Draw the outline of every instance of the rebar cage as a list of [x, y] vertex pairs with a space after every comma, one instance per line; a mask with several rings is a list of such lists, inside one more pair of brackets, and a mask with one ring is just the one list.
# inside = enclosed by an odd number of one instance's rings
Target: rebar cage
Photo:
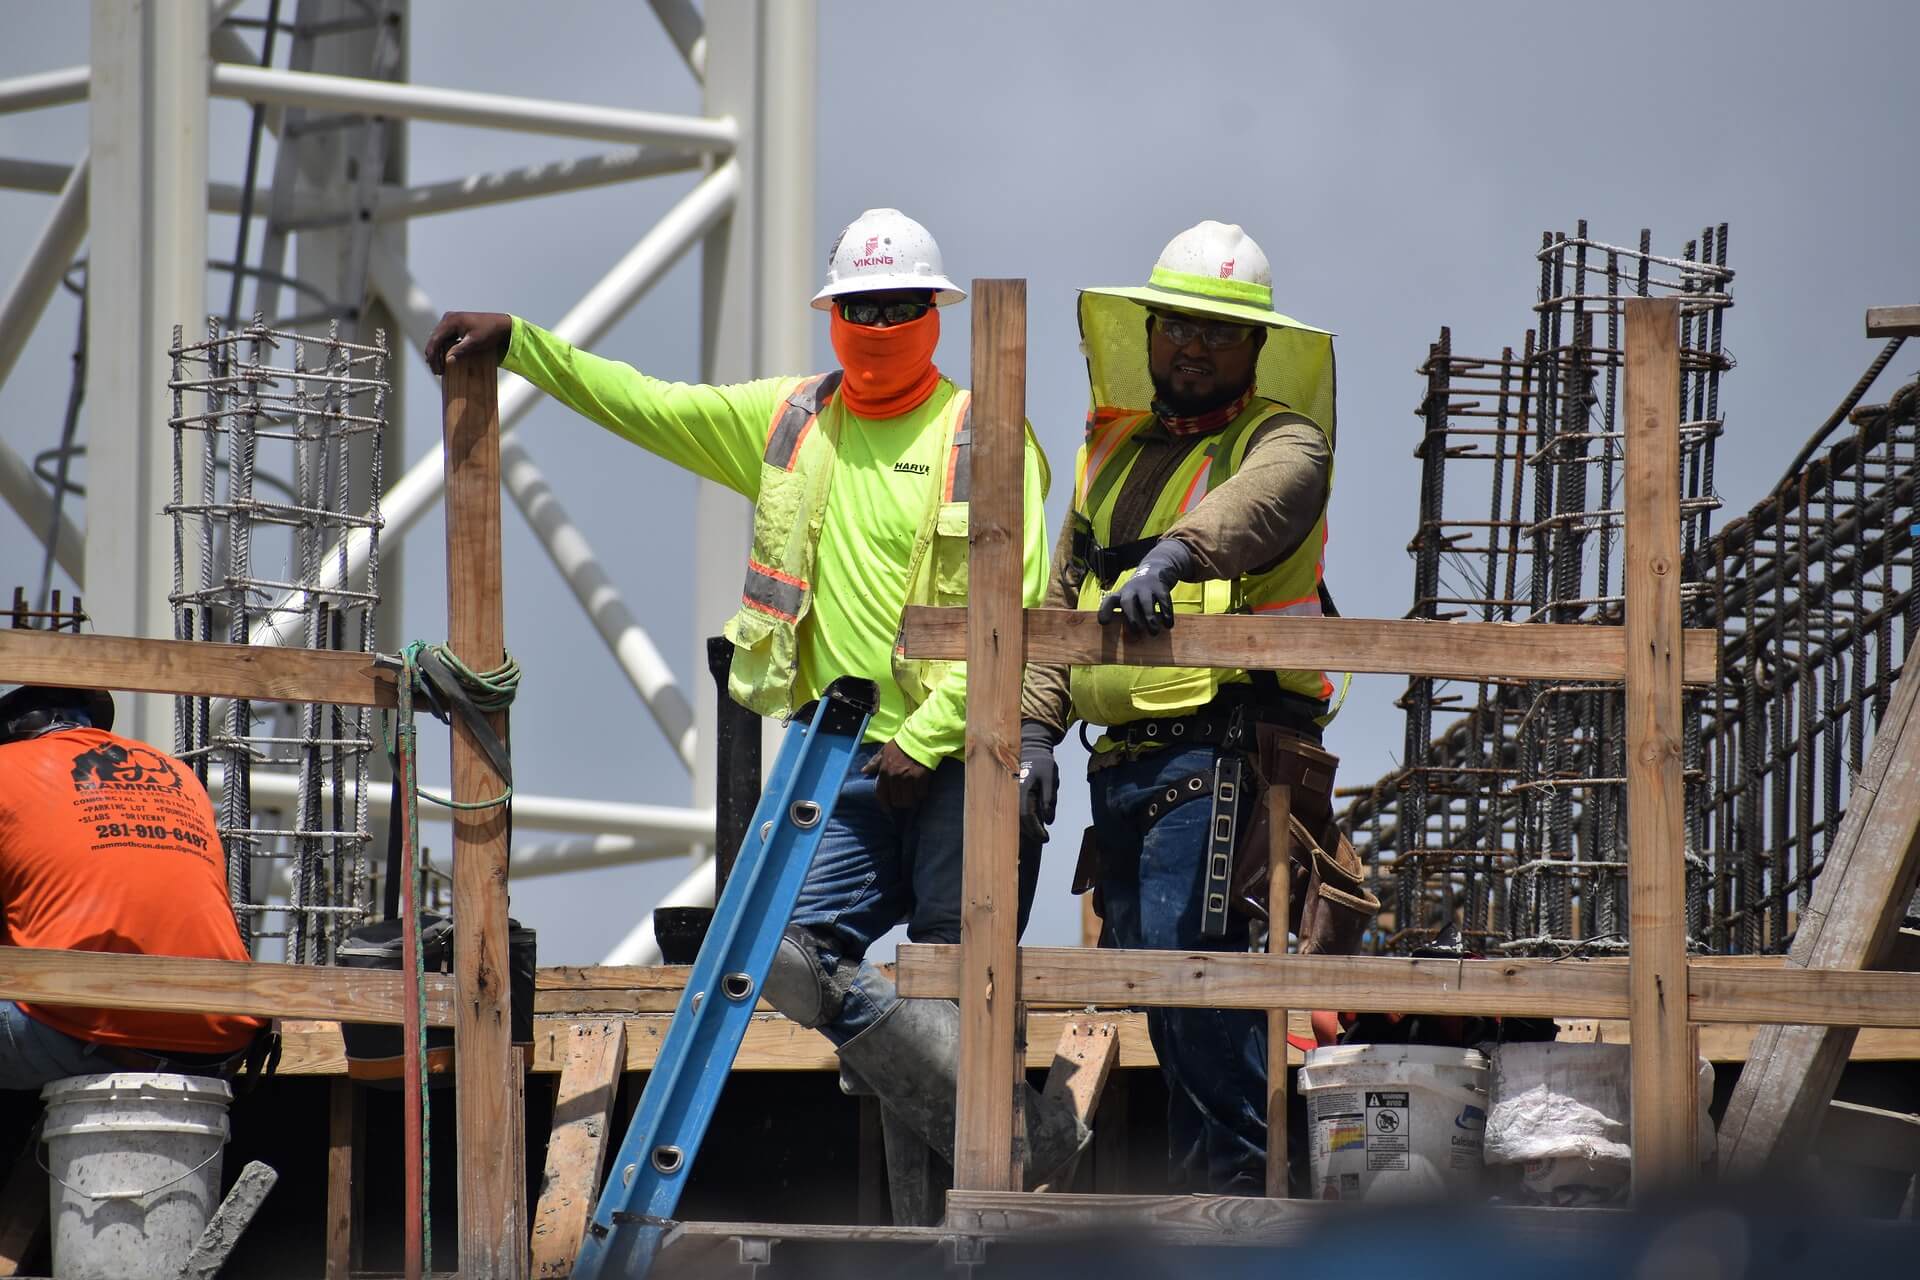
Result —
[[[369, 346], [342, 341], [337, 320], [323, 337], [271, 329], [259, 318], [237, 331], [210, 320], [206, 341], [187, 344], [176, 327], [172, 349], [174, 578], [175, 638], [245, 643], [269, 627], [308, 647], [372, 653], [379, 591], [380, 494], [387, 394], [385, 334]], [[368, 860], [368, 767], [374, 740], [370, 709], [180, 697], [175, 704], [177, 750], [213, 789], [235, 914], [256, 958], [274, 941], [285, 961], [328, 963], [344, 933], [373, 909], [375, 873]], [[262, 772], [293, 776], [292, 801], [255, 802], [256, 779]], [[347, 551], [348, 534], [364, 529], [371, 545], [363, 569], [355, 572]]]

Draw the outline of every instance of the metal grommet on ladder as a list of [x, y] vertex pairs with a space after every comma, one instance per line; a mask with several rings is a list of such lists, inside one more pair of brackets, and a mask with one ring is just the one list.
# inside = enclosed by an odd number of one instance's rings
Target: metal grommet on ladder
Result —
[[735, 972], [724, 975], [721, 985], [723, 994], [729, 999], [738, 1002], [746, 999], [753, 993], [753, 980], [747, 973]]
[[789, 817], [795, 827], [804, 830], [810, 829], [820, 821], [821, 809], [818, 803], [808, 800], [794, 802], [790, 810]]
[[680, 1168], [684, 1161], [684, 1154], [678, 1146], [664, 1145], [654, 1149], [650, 1158], [653, 1168], [664, 1174], [672, 1174]]

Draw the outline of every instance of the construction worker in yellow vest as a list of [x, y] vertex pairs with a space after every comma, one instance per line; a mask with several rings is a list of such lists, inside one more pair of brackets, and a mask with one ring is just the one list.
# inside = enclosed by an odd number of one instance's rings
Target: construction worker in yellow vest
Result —
[[[873, 209], [856, 218], [836, 239], [814, 308], [828, 313], [839, 369], [820, 375], [773, 377], [725, 387], [668, 383], [583, 351], [523, 319], [499, 313], [448, 312], [428, 340], [425, 358], [437, 374], [449, 360], [493, 359], [599, 425], [754, 502], [753, 536], [741, 605], [724, 630], [734, 646], [729, 689], [735, 700], [764, 716], [793, 718], [843, 675], [874, 681], [879, 704], [835, 808], [763, 990], [776, 1009], [834, 1041], [846, 1072], [952, 1160], [959, 1013], [950, 1001], [900, 1000], [891, 980], [864, 958], [871, 944], [901, 922], [914, 942], [958, 942], [960, 933], [965, 668], [957, 663], [908, 661], [895, 650], [904, 606], [966, 604], [970, 475], [969, 393], [941, 374], [933, 359], [940, 328], [938, 309], [966, 296], [944, 273], [939, 247], [923, 226], [893, 209]], [[1029, 426], [1025, 456], [1025, 597], [1037, 604], [1047, 583], [1043, 503], [1051, 476]], [[1037, 1105], [1030, 1123], [1038, 1179], [1076, 1153], [1088, 1136], [1069, 1108]], [[1027, 868], [1020, 914], [1029, 906], [1035, 869]]]
[[[1269, 260], [1240, 227], [1207, 220], [1168, 243], [1144, 287], [1092, 288], [1080, 294], [1079, 315], [1093, 402], [1076, 466], [1072, 511], [1055, 549], [1048, 605], [1098, 611], [1100, 623], [1156, 634], [1187, 613], [1322, 614], [1330, 605], [1321, 577], [1335, 446], [1332, 336], [1273, 311]], [[1331, 795], [1332, 759], [1316, 749], [1337, 690], [1326, 673], [1120, 666], [1029, 667], [1023, 692], [1022, 806], [1030, 837], [1053, 819], [1058, 780], [1052, 752], [1073, 720], [1104, 728], [1091, 750], [1092, 821], [1075, 886], [1095, 888], [1107, 946], [1244, 952], [1250, 945], [1248, 912], [1234, 910], [1225, 852], [1246, 824], [1255, 738], [1260, 725], [1275, 725], [1304, 743], [1319, 804]], [[1177, 1190], [1264, 1195], [1266, 1015], [1249, 1011], [1155, 1010], [1148, 1015], [1151, 1037], [1169, 1086], [1170, 1161]], [[1318, 876], [1302, 948], [1352, 949], [1370, 912], [1356, 860]]]

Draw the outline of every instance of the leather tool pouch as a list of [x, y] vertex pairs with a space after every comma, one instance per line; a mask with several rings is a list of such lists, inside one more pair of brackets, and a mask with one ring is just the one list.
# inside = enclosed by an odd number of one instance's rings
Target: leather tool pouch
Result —
[[[1364, 931], [1380, 908], [1378, 900], [1366, 887], [1365, 870], [1358, 855], [1333, 818], [1331, 801], [1338, 758], [1305, 740], [1261, 726], [1260, 770], [1263, 782], [1291, 786], [1290, 859], [1290, 928], [1299, 939], [1299, 954], [1353, 954], [1358, 948]], [[1269, 851], [1269, 818], [1263, 793], [1236, 847], [1231, 897], [1234, 911], [1248, 918], [1265, 921], [1268, 915]]]
[[1070, 891], [1077, 896], [1092, 891], [1095, 914], [1104, 915], [1104, 902], [1100, 885], [1109, 872], [1106, 858], [1098, 843], [1097, 829], [1091, 825], [1085, 828]]

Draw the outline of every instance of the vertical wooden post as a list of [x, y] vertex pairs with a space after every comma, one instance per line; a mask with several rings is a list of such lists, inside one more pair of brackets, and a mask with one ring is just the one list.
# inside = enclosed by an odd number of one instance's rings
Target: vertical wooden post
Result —
[[[1267, 1089], [1267, 1195], [1272, 1198], [1288, 1197], [1288, 1010], [1278, 1008], [1268, 1010]], [[1268, 954], [1286, 954], [1289, 942], [1291, 871], [1290, 859], [1291, 785], [1270, 783], [1267, 797], [1269, 821]], [[1279, 776], [1278, 769], [1270, 769], [1269, 776]]]
[[1633, 1183], [1636, 1196], [1695, 1176], [1696, 1083], [1688, 1033], [1682, 742], [1679, 482], [1679, 303], [1672, 299], [1629, 299], [1625, 304], [1625, 536], [1626, 701], [1630, 940], [1630, 1005]]
[[326, 1280], [346, 1280], [361, 1267], [363, 1235], [359, 1228], [364, 1219], [364, 1143], [365, 1115], [357, 1085], [345, 1077], [335, 1077], [331, 1083], [329, 1114], [329, 1145], [327, 1207], [327, 1251], [323, 1269]]
[[1022, 1169], [1014, 1153], [1013, 1128], [1023, 1065], [1016, 1061], [1018, 850], [1019, 699], [1024, 657], [1022, 578], [1025, 359], [1026, 343], [1025, 280], [973, 281], [970, 537], [967, 660], [966, 796], [962, 918], [961, 1031], [954, 1170], [957, 1190], [1022, 1190]]
[[[513, 1157], [524, 1148], [510, 1032], [507, 939], [508, 820], [503, 805], [453, 812], [453, 907], [456, 924], [456, 1105], [459, 1171], [459, 1271], [466, 1278], [524, 1277], [527, 1264], [528, 1229], [524, 1170]], [[501, 563], [499, 433], [495, 370], [487, 360], [447, 364], [443, 385], [449, 644], [455, 656], [476, 672], [496, 669], [504, 660], [503, 584]], [[475, 737], [456, 717], [452, 735], [452, 792], [457, 803], [475, 803], [498, 797], [505, 788]], [[504, 732], [504, 715], [493, 716], [495, 732]]]

